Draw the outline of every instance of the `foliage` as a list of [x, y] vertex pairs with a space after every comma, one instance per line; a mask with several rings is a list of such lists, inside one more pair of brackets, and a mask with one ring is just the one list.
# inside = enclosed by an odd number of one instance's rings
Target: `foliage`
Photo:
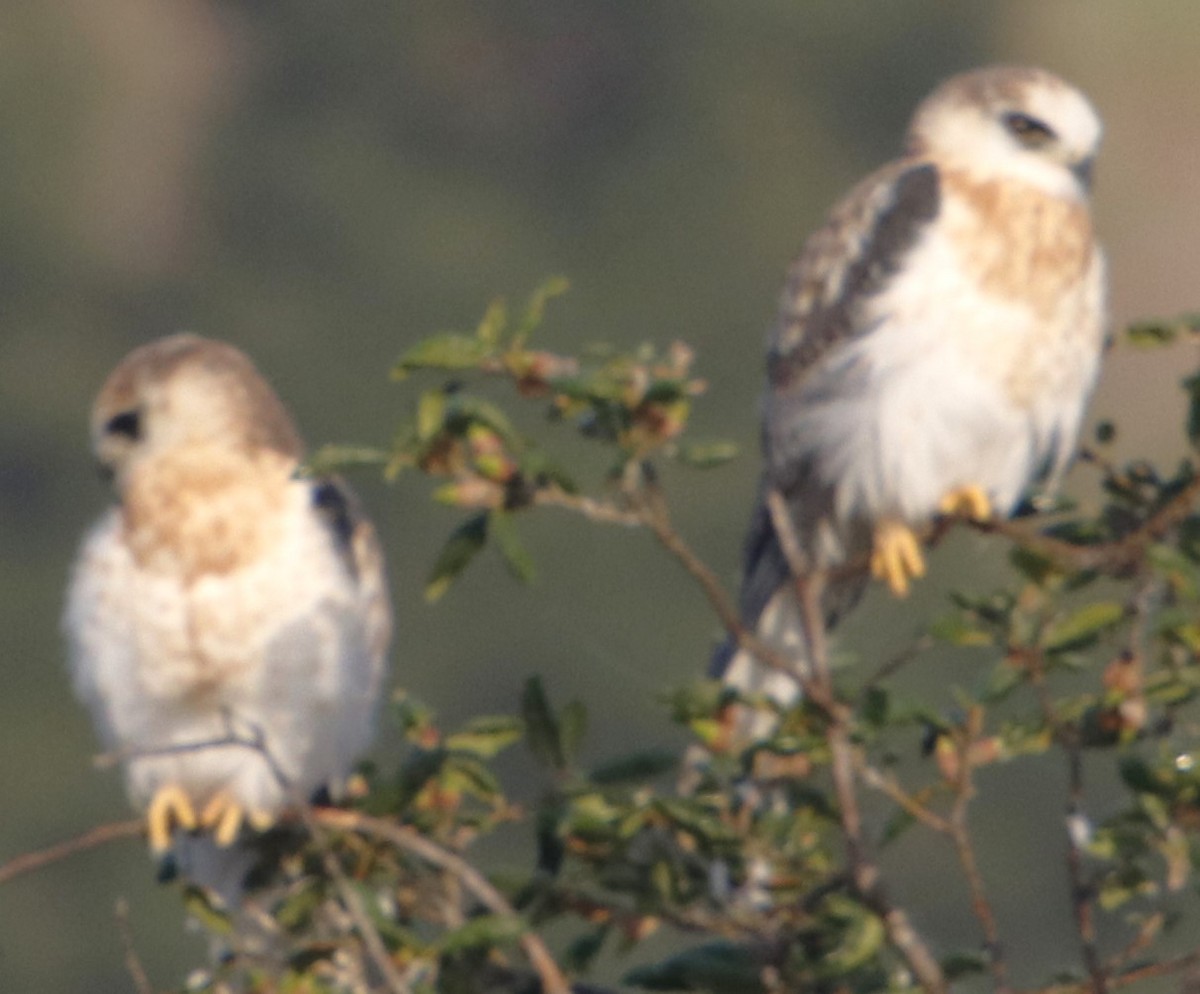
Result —
[[[1004, 992], [1022, 951], [1009, 946], [991, 903], [1004, 881], [985, 876], [970, 815], [985, 769], [1049, 755], [1064, 768], [1066, 831], [1046, 844], [1063, 850], [1068, 889], [1057, 901], [1073, 915], [1077, 940], [1071, 973], [1043, 978], [1037, 990], [1099, 992], [1194, 967], [1200, 955], [1164, 953], [1163, 940], [1180, 921], [1200, 858], [1200, 787], [1195, 700], [1200, 692], [1200, 482], [1195, 455], [1169, 470], [1111, 457], [1117, 427], [1105, 424], [1081, 455], [1103, 494], [1095, 511], [1070, 506], [1009, 521], [975, 524], [1011, 562], [1010, 580], [990, 593], [958, 593], [915, 643], [887, 659], [832, 671], [818, 659], [801, 702], [786, 711], [708, 680], [677, 690], [663, 706], [691, 743], [686, 754], [638, 751], [590, 767], [579, 759], [588, 716], [579, 701], [556, 706], [536, 676], [526, 682], [519, 716], [480, 717], [449, 733], [417, 701], [400, 696], [392, 709], [408, 744], [393, 769], [364, 769], [350, 806], [303, 811], [295, 824], [260, 839], [256, 927], [193, 887], [183, 886], [189, 908], [229, 951], [219, 965], [192, 978], [191, 991], [582, 991], [601, 951], [629, 952], [658, 930], [677, 936], [676, 953], [630, 970], [622, 982], [635, 989], [728, 992], [938, 990], [971, 975]], [[402, 355], [391, 373], [399, 381], [435, 376], [387, 447], [325, 450], [312, 461], [315, 469], [378, 465], [388, 479], [416, 470], [439, 480], [432, 496], [465, 512], [429, 576], [428, 598], [441, 598], [481, 549], [493, 544], [517, 578], [534, 570], [515, 527], [520, 516], [549, 505], [596, 522], [646, 527], [689, 570], [734, 638], [757, 650], [722, 589], [671, 525], [655, 466], [666, 458], [702, 467], [731, 456], [729, 447], [684, 439], [690, 407], [704, 391], [686, 346], [564, 356], [532, 347], [548, 301], [565, 287], [555, 280], [515, 316], [497, 302], [472, 334], [438, 334]], [[957, 950], [918, 930], [891, 896], [877, 855], [914, 831], [940, 838], [961, 872], [979, 943]], [[485, 391], [497, 381], [539, 407], [557, 431], [568, 425], [610, 458], [606, 479], [586, 488]], [[897, 674], [946, 646], [989, 662], [988, 674], [946, 713], [905, 700]], [[526, 874], [489, 880], [472, 854], [481, 838], [515, 825], [531, 843]], [[521, 739], [544, 771], [541, 795], [528, 811], [508, 800], [494, 761]], [[1100, 818], [1091, 812], [1090, 781], [1099, 764], [1119, 775], [1125, 801]], [[1196, 331], [1193, 319], [1137, 325], [1127, 339], [1142, 348]], [[771, 711], [774, 732], [747, 744], [734, 731], [746, 709]], [[1195, 376], [1184, 383], [1192, 404], [1184, 430], [1195, 450], [1200, 399]], [[920, 763], [895, 763], [917, 737], [925, 744]], [[884, 817], [866, 816], [868, 796], [884, 800]], [[937, 524], [931, 541], [964, 522]]]

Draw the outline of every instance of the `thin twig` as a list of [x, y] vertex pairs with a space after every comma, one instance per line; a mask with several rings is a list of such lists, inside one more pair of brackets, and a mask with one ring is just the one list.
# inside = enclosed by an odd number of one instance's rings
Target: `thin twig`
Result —
[[140, 818], [98, 825], [76, 837], [39, 850], [28, 852], [14, 857], [0, 865], [0, 886], [16, 878], [67, 858], [77, 853], [100, 847], [116, 840], [138, 838], [145, 834], [145, 824]]
[[129, 916], [128, 902], [122, 897], [117, 900], [114, 912], [123, 952], [124, 961], [133, 983], [136, 994], [153, 994], [153, 987], [136, 951]]
[[866, 761], [861, 755], [856, 755], [856, 769], [864, 783], [883, 794], [917, 821], [939, 834], [951, 835], [951, 828], [949, 822], [934, 812], [904, 790], [894, 778], [884, 774]]
[[826, 733], [831, 759], [830, 768], [852, 880], [859, 897], [882, 921], [891, 944], [905, 960], [920, 985], [930, 994], [943, 994], [948, 989], [940, 965], [903, 910], [892, 904], [885, 892], [878, 867], [869, 854], [863, 834], [855, 780], [855, 751], [851, 736], [852, 713], [834, 697], [831, 671], [827, 654], [825, 624], [821, 601], [825, 578], [820, 571], [812, 571], [799, 553], [800, 547], [782, 495], [772, 491], [768, 496], [768, 507], [795, 582], [812, 677], [808, 684], [828, 694], [829, 725]]
[[[388, 842], [455, 876], [472, 895], [491, 912], [524, 923], [515, 909], [485, 877], [468, 862], [408, 827], [357, 812], [334, 809], [314, 809], [311, 814], [315, 822], [330, 828], [354, 832]], [[530, 931], [524, 931], [519, 940], [521, 947], [540, 979], [545, 994], [570, 994], [570, 986], [540, 937]]]
[[369, 956], [392, 994], [411, 994], [411, 987], [400, 974], [379, 933], [362, 902], [361, 897], [352, 887], [337, 858], [325, 841], [319, 818], [320, 809], [300, 808], [301, 816], [310, 833], [319, 841], [323, 866], [335, 884], [342, 902], [353, 921]]
[[[1073, 911], [1085, 966], [1091, 979], [1091, 991], [1095, 994], [1106, 994], [1109, 988], [1109, 976], [1097, 948], [1093, 906], [1093, 889], [1086, 878], [1082, 855], [1074, 832], [1069, 830], [1067, 834], [1067, 867], [1070, 881]], [[1067, 753], [1069, 774], [1067, 815], [1069, 826], [1083, 817], [1083, 771], [1082, 750], [1073, 731], [1062, 730], [1058, 736]]]
[[948, 821], [952, 841], [968, 884], [972, 909], [983, 931], [996, 991], [1005, 994], [1008, 990], [1007, 969], [997, 923], [976, 858], [967, 818], [970, 801], [974, 794], [972, 775], [971, 748], [982, 730], [980, 714], [976, 709], [968, 720], [965, 732], [957, 742], [957, 771], [954, 784], [955, 798]]
[[1125, 574], [1139, 563], [1147, 546], [1160, 539], [1179, 525], [1191, 514], [1200, 498], [1200, 472], [1157, 511], [1130, 533], [1114, 541], [1090, 545], [1078, 545], [1036, 532], [1018, 522], [997, 518], [969, 523], [979, 531], [1003, 535], [1021, 547], [1043, 556], [1065, 569], [1078, 571], [1093, 570], [1115, 575]]

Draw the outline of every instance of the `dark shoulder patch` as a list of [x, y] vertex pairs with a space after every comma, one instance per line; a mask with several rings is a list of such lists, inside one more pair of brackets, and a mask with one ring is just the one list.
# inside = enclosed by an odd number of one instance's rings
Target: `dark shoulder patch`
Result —
[[327, 522], [340, 549], [348, 553], [351, 548], [355, 523], [355, 516], [351, 497], [337, 480], [314, 480], [312, 491], [312, 504]]
[[[773, 387], [786, 387], [822, 357], [833, 346], [861, 331], [856, 322], [858, 303], [883, 288], [900, 268], [905, 256], [919, 238], [926, 225], [936, 217], [940, 206], [940, 182], [936, 166], [923, 162], [899, 173], [889, 187], [889, 196], [876, 206], [872, 218], [853, 218], [849, 221], [869, 228], [869, 235], [841, 270], [838, 294], [829, 300], [816, 295], [807, 308], [790, 308], [786, 300], [809, 290], [812, 282], [824, 275], [810, 271], [825, 264], [827, 257], [818, 256], [810, 262], [802, 256], [789, 288], [768, 359], [768, 375]], [[846, 239], [836, 239], [841, 249], [848, 251], [854, 246]]]

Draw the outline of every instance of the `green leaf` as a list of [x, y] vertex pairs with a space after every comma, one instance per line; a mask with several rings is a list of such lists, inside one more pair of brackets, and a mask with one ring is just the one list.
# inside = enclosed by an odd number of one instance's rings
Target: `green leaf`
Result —
[[852, 901], [834, 897], [828, 902], [836, 907], [835, 917], [841, 921], [844, 932], [838, 944], [823, 955], [823, 965], [834, 969], [837, 975], [843, 975], [863, 965], [881, 950], [886, 938], [883, 922], [878, 916]]
[[508, 915], [484, 914], [473, 918], [464, 925], [448, 934], [442, 942], [442, 949], [446, 952], [477, 948], [487, 948], [510, 945], [518, 940], [526, 930], [525, 924], [521, 919]]
[[1047, 652], [1059, 652], [1083, 648], [1096, 642], [1101, 634], [1119, 624], [1125, 618], [1125, 607], [1117, 602], [1101, 601], [1087, 604], [1052, 627], [1045, 637], [1044, 647]]
[[960, 951], [949, 954], [941, 960], [942, 969], [947, 979], [952, 981], [975, 974], [981, 974], [987, 969], [988, 961], [984, 954], [973, 952]]
[[1193, 448], [1200, 447], [1200, 374], [1195, 374], [1183, 380], [1183, 385], [1189, 396], [1189, 404], [1187, 420], [1187, 437]]
[[570, 282], [564, 277], [551, 277], [533, 292], [514, 333], [510, 347], [517, 349], [523, 348], [532, 332], [543, 323], [545, 308], [548, 301], [567, 292]]
[[611, 927], [607, 924], [603, 924], [598, 927], [578, 937], [569, 944], [563, 957], [563, 966], [572, 973], [583, 973], [588, 970], [601, 950]]
[[484, 759], [491, 759], [500, 752], [520, 739], [523, 733], [523, 726], [519, 720], [510, 716], [479, 717], [470, 721], [464, 729], [446, 737], [444, 744], [448, 750], [467, 752]]
[[389, 453], [373, 447], [329, 445], [322, 447], [306, 461], [302, 471], [305, 475], [318, 477], [340, 472], [351, 468], [384, 465], [388, 463], [391, 457]]
[[738, 449], [734, 443], [725, 441], [713, 441], [701, 443], [690, 442], [680, 444], [676, 454], [679, 461], [693, 468], [706, 469], [723, 465], [737, 457]]
[[416, 422], [416, 435], [419, 442], [426, 443], [440, 432], [444, 428], [447, 405], [447, 395], [442, 389], [426, 391], [418, 400]]
[[391, 379], [396, 380], [405, 379], [413, 370], [432, 369], [447, 371], [458, 371], [476, 368], [490, 351], [486, 343], [475, 337], [451, 332], [446, 332], [427, 338], [402, 355], [391, 371]]
[[565, 766], [558, 722], [552, 711], [540, 677], [534, 676], [526, 680], [521, 700], [521, 712], [525, 725], [526, 740], [533, 754], [543, 763], [557, 770], [562, 770]]
[[961, 614], [950, 614], [936, 620], [929, 628], [930, 635], [939, 640], [958, 646], [984, 646], [993, 644], [995, 640], [993, 635], [975, 625], [966, 617]]
[[536, 571], [533, 561], [521, 541], [513, 519], [513, 514], [498, 509], [491, 512], [489, 518], [489, 533], [495, 541], [505, 564], [512, 575], [520, 581], [528, 583], [534, 579]]
[[188, 884], [183, 889], [183, 902], [185, 910], [203, 926], [206, 930], [215, 935], [224, 936], [232, 935], [234, 930], [232, 920], [226, 912], [214, 905], [203, 888]]
[[901, 837], [905, 832], [916, 824], [916, 819], [910, 812], [903, 808], [897, 808], [885, 824], [880, 841], [881, 846], [886, 846]]
[[499, 344], [507, 323], [507, 304], [502, 298], [496, 298], [490, 302], [476, 330], [476, 340], [489, 351], [494, 350]]
[[488, 531], [488, 515], [484, 513], [469, 518], [454, 531], [441, 550], [425, 589], [425, 599], [432, 603], [440, 599], [458, 576], [485, 545]]
[[668, 991], [704, 991], [716, 994], [755, 994], [766, 991], [760, 976], [764, 965], [760, 956], [749, 948], [725, 941], [717, 941], [693, 948], [661, 962], [636, 968], [624, 976], [622, 983], [649, 990]]
[[1184, 314], [1175, 319], [1153, 319], [1134, 323], [1127, 327], [1125, 334], [1127, 341], [1132, 345], [1139, 347], [1156, 347], [1174, 342], [1180, 335], [1195, 334], [1200, 328], [1200, 314]]
[[882, 728], [887, 721], [890, 709], [890, 695], [886, 689], [877, 686], [868, 688], [862, 700], [861, 709], [862, 720], [876, 728]]
[[665, 750], [648, 750], [617, 759], [591, 771], [589, 778], [593, 783], [603, 786], [612, 786], [625, 783], [646, 781], [667, 773], [673, 773], [678, 769], [680, 761], [676, 753]]
[[587, 712], [585, 706], [579, 700], [571, 700], [564, 706], [559, 716], [559, 742], [564, 767], [572, 766], [577, 762], [579, 748], [586, 732], [587, 724]]

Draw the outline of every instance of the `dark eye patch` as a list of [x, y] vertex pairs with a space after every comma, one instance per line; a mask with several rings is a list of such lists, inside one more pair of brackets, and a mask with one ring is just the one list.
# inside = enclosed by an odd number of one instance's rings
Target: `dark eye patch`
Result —
[[105, 432], [109, 434], [123, 436], [133, 441], [139, 440], [142, 434], [141, 413], [136, 409], [119, 412], [107, 421], [105, 425]]
[[1057, 137], [1054, 131], [1042, 121], [1026, 114], [1018, 112], [1010, 112], [1004, 116], [1003, 121], [1006, 128], [1024, 145], [1028, 147], [1041, 147]]

